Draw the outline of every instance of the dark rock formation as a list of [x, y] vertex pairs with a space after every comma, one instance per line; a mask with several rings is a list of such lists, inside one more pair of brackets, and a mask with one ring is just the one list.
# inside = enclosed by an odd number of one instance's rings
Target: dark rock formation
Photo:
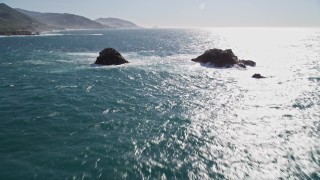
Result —
[[260, 74], [254, 74], [252, 77], [252, 78], [261, 79], [262, 78], [266, 78]]
[[236, 64], [241, 67], [246, 68], [246, 65], [253, 66], [257, 65], [256, 64], [254, 61], [248, 60], [239, 60], [237, 56], [235, 56], [231, 49], [228, 49], [224, 50], [213, 48], [215, 49], [210, 49], [206, 51], [205, 52], [205, 53], [192, 60], [192, 61], [201, 63], [202, 64], [209, 64], [218, 67], [231, 67]]
[[94, 64], [105, 65], [118, 65], [126, 63], [129, 63], [119, 52], [112, 48], [106, 48], [99, 53], [99, 58], [98, 56]]
[[237, 63], [238, 59], [237, 56], [234, 55], [231, 49], [224, 50], [218, 49], [212, 49], [205, 51], [205, 53], [192, 60], [192, 61], [197, 62], [204, 64], [210, 64], [219, 67], [227, 66], [228, 67]]

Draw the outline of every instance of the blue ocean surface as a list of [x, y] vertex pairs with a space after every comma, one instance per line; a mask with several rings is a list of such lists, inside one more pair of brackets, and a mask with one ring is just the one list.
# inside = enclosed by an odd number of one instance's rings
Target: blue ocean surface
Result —
[[[39, 36], [0, 36], [0, 179], [180, 179], [320, 179], [320, 29], [270, 28], [217, 28], [215, 29], [167, 29], [77, 30], [50, 32], [44, 33]], [[254, 60], [258, 66], [245, 69], [237, 68], [212, 68], [190, 61], [210, 48], [231, 49], [241, 59]], [[116, 48], [130, 63], [118, 66], [101, 67], [92, 65], [100, 51], [108, 47]], [[255, 73], [260, 73], [268, 78], [258, 80], [250, 77]]]

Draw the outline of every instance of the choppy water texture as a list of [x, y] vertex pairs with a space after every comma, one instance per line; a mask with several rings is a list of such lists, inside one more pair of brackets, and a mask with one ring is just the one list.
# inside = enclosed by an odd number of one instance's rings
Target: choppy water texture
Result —
[[[59, 32], [30, 37], [0, 37], [0, 100], [0, 179], [280, 179], [320, 179], [320, 113], [319, 109], [320, 83], [320, 29], [146, 29], [142, 30], [70, 31]], [[257, 61], [257, 67], [250, 67], [246, 70], [234, 68], [220, 69], [205, 67], [189, 60], [211, 48], [231, 48], [239, 58]], [[132, 63], [124, 65], [109, 67], [99, 67], [91, 66], [99, 51], [106, 47], [115, 47]], [[260, 73], [269, 78], [259, 80], [250, 78], [255, 73]]]

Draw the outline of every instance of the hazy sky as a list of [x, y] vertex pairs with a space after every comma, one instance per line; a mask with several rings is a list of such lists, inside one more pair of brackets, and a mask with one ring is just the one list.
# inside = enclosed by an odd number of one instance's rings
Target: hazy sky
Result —
[[65, 12], [85, 16], [91, 19], [95, 19], [101, 17], [116, 17], [130, 20], [142, 26], [150, 27], [154, 26], [165, 27], [207, 27], [230, 26], [316, 26], [320, 27], [320, 0], [88, 0], [84, 1], [80, 0], [0, 0], [1, 2], [5, 3], [11, 7], [43, 12]]

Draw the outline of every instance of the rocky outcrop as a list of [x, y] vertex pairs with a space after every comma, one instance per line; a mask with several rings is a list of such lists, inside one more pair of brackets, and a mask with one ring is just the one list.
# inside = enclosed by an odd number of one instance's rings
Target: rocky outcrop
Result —
[[262, 78], [266, 78], [260, 74], [254, 74], [252, 77], [252, 78], [261, 79]]
[[99, 58], [98, 56], [94, 64], [105, 65], [119, 65], [127, 63], [129, 63], [119, 52], [112, 48], [106, 48], [99, 53]]
[[221, 50], [223, 49], [219, 49], [213, 48], [215, 49], [210, 49], [206, 51], [205, 52], [205, 53], [192, 60], [192, 61], [201, 63], [202, 64], [209, 64], [218, 67], [232, 67], [232, 66], [237, 64], [238, 65], [241, 67], [246, 68], [246, 65], [250, 66], [254, 66], [257, 64], [253, 61], [249, 60], [239, 60], [237, 56], [235, 56], [231, 49]]
[[226, 66], [230, 66], [236, 64], [237, 64], [238, 59], [237, 56], [235, 56], [231, 49], [224, 50], [218, 49], [211, 49], [206, 51], [205, 52], [205, 53], [192, 60], [192, 61], [197, 62], [204, 64], [210, 64], [219, 67]]

